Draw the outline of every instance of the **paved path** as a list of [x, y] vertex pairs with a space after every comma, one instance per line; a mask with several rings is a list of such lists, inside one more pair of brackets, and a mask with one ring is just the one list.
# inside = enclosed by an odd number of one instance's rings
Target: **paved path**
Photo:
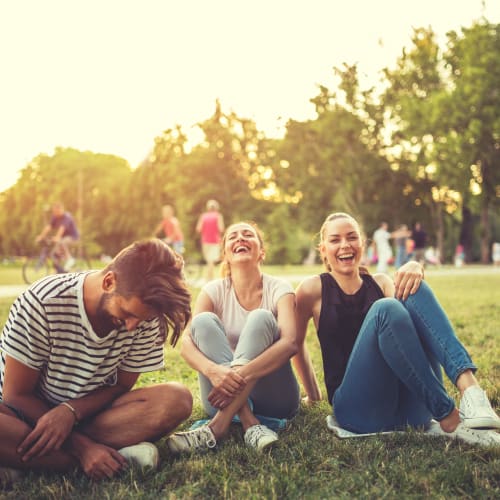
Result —
[[[425, 271], [426, 276], [459, 275], [481, 275], [498, 274], [500, 278], [500, 266], [495, 267], [491, 265], [490, 266], [480, 265], [471, 265], [460, 268], [450, 267], [439, 268], [427, 267]], [[0, 297], [15, 297], [27, 288], [28, 285], [0, 285]], [[296, 274], [286, 273], [282, 276], [292, 283], [298, 283], [310, 274], [303, 273], [303, 274], [296, 273]], [[301, 271], [299, 267], [297, 271]]]
[[15, 297], [18, 295], [28, 287], [28, 285], [0, 285], [0, 297]]

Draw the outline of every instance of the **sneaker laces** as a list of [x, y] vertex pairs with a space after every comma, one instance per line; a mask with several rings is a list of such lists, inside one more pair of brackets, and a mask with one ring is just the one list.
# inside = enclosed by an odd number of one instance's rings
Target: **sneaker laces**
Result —
[[185, 436], [190, 444], [195, 448], [202, 448], [205, 446], [209, 448], [214, 448], [216, 445], [216, 441], [212, 432], [208, 426], [205, 426], [198, 429], [186, 433]]
[[265, 426], [257, 424], [253, 426], [248, 429], [245, 437], [248, 444], [254, 447], [258, 447], [260, 439], [272, 436], [274, 437], [274, 432]]

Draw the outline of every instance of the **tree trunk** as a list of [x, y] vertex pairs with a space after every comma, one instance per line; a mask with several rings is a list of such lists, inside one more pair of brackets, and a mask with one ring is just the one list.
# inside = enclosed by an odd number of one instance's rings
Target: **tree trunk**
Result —
[[488, 264], [490, 260], [489, 254], [490, 250], [490, 235], [489, 216], [489, 212], [488, 205], [489, 204], [485, 203], [482, 208], [481, 213], [481, 263]]
[[471, 262], [472, 258], [473, 227], [473, 219], [472, 214], [470, 210], [467, 206], [463, 205], [462, 208], [462, 222], [459, 240], [459, 243], [464, 247], [465, 262], [467, 263]]
[[443, 209], [443, 205], [439, 202], [437, 209], [436, 220], [437, 224], [436, 229], [436, 243], [437, 253], [441, 262], [444, 262], [444, 224]]

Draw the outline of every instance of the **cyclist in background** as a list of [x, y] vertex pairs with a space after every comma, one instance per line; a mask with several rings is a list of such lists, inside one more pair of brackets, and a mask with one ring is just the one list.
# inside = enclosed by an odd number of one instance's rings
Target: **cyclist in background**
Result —
[[[75, 260], [71, 253], [70, 248], [78, 242], [79, 238], [79, 232], [74, 219], [70, 212], [66, 211], [62, 202], [55, 202], [52, 206], [52, 215], [50, 221], [43, 229], [36, 239], [37, 243], [43, 240], [52, 232], [54, 233], [51, 240], [54, 244], [53, 252], [55, 257], [56, 268], [58, 272], [69, 271], [75, 264]], [[58, 264], [63, 262], [64, 265]]]

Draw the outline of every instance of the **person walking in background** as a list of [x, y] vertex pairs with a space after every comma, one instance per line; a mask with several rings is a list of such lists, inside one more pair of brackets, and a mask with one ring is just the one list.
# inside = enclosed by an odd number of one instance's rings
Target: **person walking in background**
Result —
[[[430, 426], [432, 418], [439, 422], [435, 434], [450, 435], [483, 445], [499, 444], [500, 437], [496, 432], [473, 431], [478, 427], [500, 429], [500, 420], [474, 375], [477, 369], [466, 350], [457, 337], [449, 320], [430, 288], [423, 280], [423, 267], [415, 262], [408, 262], [396, 273], [395, 282], [386, 274], [371, 275], [360, 265], [365, 246], [360, 226], [354, 218], [344, 213], [334, 213], [327, 217], [321, 228], [319, 248], [327, 272], [305, 279], [296, 290], [298, 346], [305, 337], [310, 319], [314, 321], [322, 353], [324, 377], [329, 402], [333, 407], [333, 414], [328, 417], [329, 428], [333, 425], [333, 416], [342, 427], [354, 433], [369, 433], [403, 429], [408, 426], [417, 428]], [[441, 367], [461, 394], [459, 410], [443, 385]], [[310, 361], [301, 358], [300, 349], [295, 364], [303, 367], [298, 373], [311, 373]], [[305, 388], [314, 387], [314, 381], [307, 376], [303, 382]]]
[[397, 270], [400, 267], [408, 261], [407, 246], [407, 239], [411, 236], [411, 232], [406, 224], [401, 224], [391, 235], [394, 239], [396, 249], [395, 266]]
[[411, 237], [414, 243], [414, 259], [421, 264], [425, 266], [425, 252], [427, 241], [427, 234], [424, 230], [420, 222], [415, 222], [411, 235]]
[[201, 214], [197, 222], [196, 231], [200, 234], [201, 240], [202, 254], [207, 266], [207, 270], [206, 277], [208, 281], [214, 279], [215, 266], [220, 260], [220, 246], [221, 236], [225, 228], [223, 217], [219, 210], [219, 203], [212, 199], [207, 202], [205, 212]]
[[381, 222], [379, 228], [374, 232], [373, 236], [373, 240], [375, 244], [376, 248], [377, 259], [377, 272], [387, 272], [388, 268], [389, 262], [393, 255], [392, 246], [391, 248], [390, 241], [391, 235], [388, 231], [388, 226], [387, 222]]
[[214, 447], [227, 432], [236, 414], [243, 428], [245, 442], [249, 447], [262, 450], [278, 440], [278, 436], [270, 426], [279, 429], [281, 420], [292, 418], [298, 412], [300, 404], [299, 388], [290, 363], [290, 358], [296, 353], [295, 300], [293, 288], [286, 281], [262, 273], [261, 265], [266, 255], [261, 233], [253, 223], [240, 222], [229, 226], [223, 238], [223, 270], [225, 277], [206, 284], [198, 295], [191, 324], [183, 334], [181, 354], [190, 366], [198, 371], [202, 404], [211, 421], [188, 431], [173, 434], [166, 440], [170, 450], [175, 453], [206, 450]]
[[70, 212], [66, 211], [62, 202], [54, 202], [51, 208], [52, 214], [49, 223], [43, 228], [41, 232], [36, 238], [36, 242], [38, 243], [45, 239], [53, 231], [51, 239], [55, 245], [53, 249], [54, 261], [57, 272], [61, 273], [70, 270], [75, 264], [75, 260], [71, 253], [70, 247], [75, 246], [79, 239], [80, 235], [74, 219]]
[[500, 242], [494, 242], [492, 245], [492, 261], [494, 266], [500, 266]]
[[182, 275], [182, 259], [163, 241], [152, 238], [134, 243], [124, 249], [102, 270], [49, 276], [35, 283], [12, 304], [0, 341], [0, 483], [13, 483], [27, 470], [67, 471], [79, 466], [91, 479], [110, 478], [126, 468], [128, 461], [144, 466], [157, 467], [158, 451], [150, 441], [158, 440], [172, 431], [192, 413], [192, 395], [181, 383], [170, 382], [133, 389], [140, 374], [164, 368], [164, 344], [169, 334], [173, 346], [191, 316], [191, 297]]
[[161, 233], [163, 236], [163, 240], [175, 250], [178, 254], [183, 254], [184, 250], [184, 236], [179, 221], [175, 216], [173, 207], [170, 205], [164, 205], [162, 208], [162, 219], [154, 230], [154, 237]]

